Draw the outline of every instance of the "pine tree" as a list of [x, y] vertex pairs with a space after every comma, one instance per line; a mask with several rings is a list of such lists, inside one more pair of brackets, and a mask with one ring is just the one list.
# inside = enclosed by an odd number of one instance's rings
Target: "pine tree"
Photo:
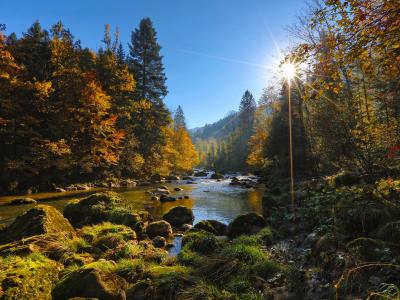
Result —
[[174, 114], [174, 124], [175, 130], [178, 128], [182, 128], [186, 129], [186, 123], [184, 113], [182, 108], [179, 104]]
[[130, 51], [128, 59], [130, 68], [137, 82], [136, 92], [136, 98], [149, 100], [156, 104], [161, 105], [163, 98], [167, 95], [166, 78], [162, 61], [162, 57], [160, 53], [161, 46], [157, 43], [157, 34], [153, 26], [152, 21], [148, 18], [144, 18], [140, 23], [139, 28], [134, 30], [131, 37], [131, 42], [129, 46]]
[[[162, 149], [165, 144], [165, 128], [171, 122], [170, 113], [164, 106], [163, 99], [167, 94], [166, 79], [160, 51], [161, 48], [157, 41], [156, 32], [149, 18], [145, 18], [140, 23], [139, 28], [134, 30], [131, 37], [131, 42], [129, 46], [130, 51], [127, 59], [130, 71], [132, 72], [136, 81], [135, 99], [138, 101], [140, 110], [132, 117], [136, 122], [137, 126], [135, 130], [135, 135], [138, 139], [140, 152], [149, 166], [155, 166], [160, 165], [161, 153]], [[152, 168], [149, 167], [150, 173]]]

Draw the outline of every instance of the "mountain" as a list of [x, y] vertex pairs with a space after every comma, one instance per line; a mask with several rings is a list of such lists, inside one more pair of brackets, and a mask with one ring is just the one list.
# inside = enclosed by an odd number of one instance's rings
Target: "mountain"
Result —
[[207, 140], [213, 138], [219, 140], [223, 139], [229, 136], [235, 129], [238, 125], [239, 122], [238, 117], [238, 112], [230, 111], [227, 116], [211, 124], [207, 124], [202, 127], [194, 128], [189, 131], [191, 136], [193, 140], [199, 139], [203, 140]]

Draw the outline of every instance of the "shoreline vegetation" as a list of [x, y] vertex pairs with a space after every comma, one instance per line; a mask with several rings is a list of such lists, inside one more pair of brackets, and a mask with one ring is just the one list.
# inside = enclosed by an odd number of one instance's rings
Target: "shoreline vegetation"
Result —
[[[162, 57], [156, 31], [150, 19], [145, 17], [132, 32], [128, 53], [120, 42], [118, 29], [112, 39], [109, 25], [105, 26], [103, 45], [97, 52], [84, 47], [60, 21], [45, 31], [37, 20], [20, 38], [15, 33], [5, 34], [5, 24], [0, 24], [0, 195], [34, 194], [47, 191], [72, 193], [73, 197], [62, 212], [53, 207], [28, 198], [16, 199], [15, 205], [31, 204], [31, 208], [8, 225], [0, 227], [0, 299], [190, 300], [359, 299], [400, 299], [400, 2], [396, 0], [376, 1], [354, 0], [321, 0], [311, 4], [290, 31], [298, 42], [283, 55], [282, 63], [290, 66], [293, 73], [266, 87], [258, 103], [249, 90], [244, 93], [238, 109], [218, 122], [188, 131], [182, 106], [170, 113], [163, 102], [168, 92]], [[247, 213], [237, 216], [228, 224], [212, 220], [195, 220], [191, 208], [178, 205], [162, 183], [180, 177], [188, 184], [193, 184], [192, 176], [208, 176], [201, 169], [213, 171], [209, 180], [251, 189], [257, 179], [243, 180], [233, 177], [228, 183], [222, 180], [226, 174], [237, 172], [256, 174], [265, 186], [261, 214]], [[116, 191], [95, 191], [93, 187], [108, 189], [149, 185], [152, 181], [160, 185], [148, 195], [155, 201], [171, 202], [170, 210], [157, 219], [146, 210], [134, 210]], [[174, 244], [181, 248], [172, 255], [168, 251]]]

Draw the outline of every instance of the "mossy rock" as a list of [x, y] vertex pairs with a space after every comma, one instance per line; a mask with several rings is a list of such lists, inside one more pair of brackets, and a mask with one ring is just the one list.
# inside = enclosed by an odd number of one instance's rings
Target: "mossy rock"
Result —
[[0, 236], [0, 243], [5, 243], [36, 235], [56, 233], [59, 234], [66, 234], [75, 235], [75, 230], [66, 218], [54, 207], [46, 205], [38, 205], [18, 217], [17, 217], [13, 223], [4, 230]]
[[166, 221], [162, 220], [160, 221], [158, 221], [150, 223], [146, 228], [146, 234], [151, 238], [153, 238], [157, 236], [168, 237], [172, 236], [172, 228], [170, 224]]
[[51, 291], [59, 277], [59, 273], [63, 266], [37, 253], [25, 257], [11, 256], [4, 258], [0, 258], [0, 299], [51, 299]]
[[209, 254], [218, 249], [219, 243], [215, 236], [212, 233], [202, 230], [194, 232], [196, 231], [189, 232], [183, 236], [182, 241], [182, 247], [183, 247], [201, 254]]
[[194, 218], [194, 217], [193, 213], [191, 209], [184, 206], [177, 206], [168, 211], [163, 217], [164, 220], [168, 222], [173, 226], [175, 227], [179, 227], [183, 225], [184, 224], [193, 224]]
[[109, 221], [116, 224], [128, 225], [127, 226], [134, 228], [137, 233], [141, 233], [143, 226], [143, 222], [146, 222], [152, 218], [148, 212], [132, 212], [125, 208], [121, 207], [122, 203], [122, 199], [119, 194], [112, 192], [103, 192], [94, 194], [80, 200], [73, 200], [64, 208], [64, 216], [71, 222], [74, 227], [81, 227], [85, 225], [91, 225]]
[[194, 228], [207, 231], [216, 235], [220, 235], [218, 236], [224, 235], [226, 234], [227, 226], [227, 225], [221, 222], [214, 220], [204, 220], [202, 221], [201, 221], [195, 225], [194, 224]]
[[97, 298], [107, 300], [126, 300], [126, 294], [127, 284], [124, 279], [110, 272], [108, 272], [95, 268], [82, 268], [72, 272], [60, 280], [54, 288], [52, 294], [53, 299], [62, 300], [66, 300], [75, 297]]
[[240, 215], [233, 220], [229, 225], [227, 229], [228, 236], [232, 238], [239, 236], [243, 234], [254, 234], [261, 230], [261, 229], [267, 225], [264, 217], [258, 214], [254, 213], [249, 213]]

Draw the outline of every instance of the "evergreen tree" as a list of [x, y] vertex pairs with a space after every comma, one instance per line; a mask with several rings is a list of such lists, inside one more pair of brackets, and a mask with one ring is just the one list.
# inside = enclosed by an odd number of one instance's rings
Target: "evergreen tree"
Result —
[[139, 142], [139, 150], [148, 165], [156, 166], [160, 164], [160, 160], [162, 156], [161, 152], [166, 142], [165, 132], [165, 128], [171, 122], [170, 113], [165, 107], [163, 99], [167, 94], [166, 79], [160, 53], [161, 48], [157, 41], [156, 32], [149, 18], [145, 18], [140, 23], [139, 28], [134, 30], [131, 37], [131, 42], [129, 46], [130, 51], [127, 59], [130, 71], [132, 72], [136, 81], [135, 98], [138, 102], [139, 111], [132, 117], [136, 122], [137, 126], [134, 133]]
[[179, 104], [174, 114], [174, 124], [175, 130], [178, 128], [182, 128], [186, 129], [186, 123], [184, 113], [181, 106]]
[[131, 42], [129, 46], [130, 51], [128, 59], [130, 68], [137, 82], [136, 92], [136, 99], [147, 99], [158, 105], [162, 105], [163, 98], [167, 95], [166, 78], [162, 61], [162, 57], [160, 53], [161, 46], [157, 43], [157, 34], [153, 26], [152, 22], [149, 18], [145, 18], [140, 23], [139, 28], [134, 30], [131, 37]]

